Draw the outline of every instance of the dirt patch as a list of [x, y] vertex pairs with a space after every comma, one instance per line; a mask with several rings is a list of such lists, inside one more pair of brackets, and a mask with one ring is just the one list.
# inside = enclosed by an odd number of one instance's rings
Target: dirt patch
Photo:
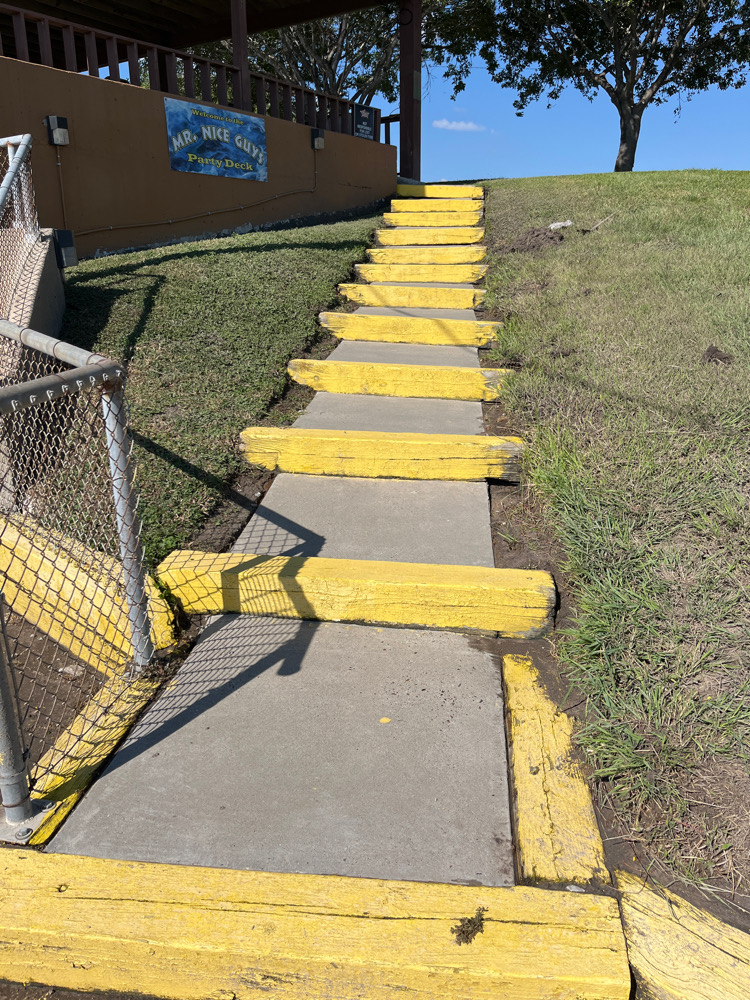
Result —
[[714, 363], [712, 364], [729, 365], [734, 361], [734, 355], [721, 351], [717, 346], [712, 344], [706, 349], [701, 358], [701, 363], [706, 364]]
[[520, 234], [510, 243], [497, 239], [490, 233], [486, 239], [488, 249], [497, 254], [524, 253], [530, 253], [535, 254], [540, 253], [549, 248], [559, 246], [564, 240], [564, 233], [560, 230], [552, 230], [547, 227], [538, 227], [524, 231]]

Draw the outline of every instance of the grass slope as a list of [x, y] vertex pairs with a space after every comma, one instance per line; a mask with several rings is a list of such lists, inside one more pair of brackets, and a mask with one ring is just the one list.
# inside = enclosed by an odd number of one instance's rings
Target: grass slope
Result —
[[[750, 174], [689, 171], [489, 181], [488, 238], [491, 245], [487, 308], [507, 318], [492, 361], [521, 365], [506, 395], [508, 409], [529, 440], [528, 475], [543, 500], [546, 518], [567, 552], [566, 574], [574, 592], [574, 622], [558, 647], [562, 666], [588, 699], [587, 719], [577, 738], [592, 762], [601, 787], [637, 843], [645, 844], [683, 878], [699, 882], [718, 877], [724, 889], [750, 879], [750, 832], [746, 802], [750, 801], [750, 615], [747, 531], [750, 520], [750, 295]], [[531, 254], [508, 252], [527, 230], [571, 218], [563, 243]], [[735, 358], [731, 364], [703, 364], [703, 354], [712, 343]], [[595, 232], [580, 233], [611, 215]]]
[[362, 260], [377, 219], [369, 218], [332, 224], [262, 232], [85, 261], [68, 273], [66, 318], [62, 338], [129, 362], [127, 394], [135, 439], [146, 554], [152, 566], [188, 540], [221, 498], [226, 485], [242, 467], [237, 445], [239, 431], [262, 418], [286, 385], [285, 363], [316, 339], [316, 313], [336, 302], [335, 285], [351, 276], [353, 262]]

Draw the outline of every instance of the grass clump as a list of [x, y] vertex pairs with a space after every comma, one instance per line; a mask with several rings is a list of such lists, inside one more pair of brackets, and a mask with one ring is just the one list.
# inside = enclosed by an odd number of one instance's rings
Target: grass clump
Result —
[[152, 566], [189, 539], [222, 498], [227, 485], [243, 466], [238, 447], [239, 431], [263, 418], [287, 385], [286, 366], [289, 359], [312, 344], [317, 337], [316, 314], [336, 301], [336, 284], [350, 277], [354, 262], [362, 260], [377, 219], [367, 219], [260, 232], [85, 261], [68, 273], [64, 340], [128, 362], [127, 394], [135, 443], [147, 559]]
[[[750, 513], [750, 311], [747, 262], [750, 258], [750, 174], [687, 171], [511, 180], [489, 183], [487, 216], [490, 247], [487, 307], [507, 319], [492, 360], [521, 367], [509, 385], [504, 402], [528, 440], [528, 474], [543, 501], [546, 520], [567, 553], [566, 575], [573, 592], [574, 611], [558, 646], [561, 665], [587, 698], [587, 716], [577, 738], [591, 760], [598, 783], [630, 835], [685, 879], [744, 891], [750, 877], [750, 836], [746, 804], [750, 786], [750, 565], [747, 542]], [[523, 253], [511, 252], [522, 233], [572, 218], [563, 242]], [[717, 364], [705, 359], [711, 344], [730, 357]]]

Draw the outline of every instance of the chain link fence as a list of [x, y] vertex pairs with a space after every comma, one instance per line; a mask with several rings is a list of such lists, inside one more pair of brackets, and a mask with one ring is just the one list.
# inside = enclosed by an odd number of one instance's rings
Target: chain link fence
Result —
[[25, 307], [37, 263], [44, 248], [37, 216], [31, 169], [31, 135], [0, 139], [0, 317], [21, 321], [21, 313]]
[[[48, 787], [56, 772], [63, 773], [78, 744], [108, 709], [107, 684], [119, 693], [148, 666], [156, 649], [173, 641], [170, 609], [145, 571], [134, 487], [134, 465], [122, 387], [124, 372], [118, 363], [0, 318], [0, 587], [4, 600], [4, 627], [12, 684], [17, 698], [24, 763], [30, 770], [32, 787]], [[17, 164], [10, 183], [3, 183], [0, 209], [0, 313], [13, 314], [19, 278], [28, 262], [27, 248], [38, 231], [27, 148], [24, 164]], [[0, 732], [0, 787], [4, 754]], [[12, 807], [3, 788], [3, 805]]]

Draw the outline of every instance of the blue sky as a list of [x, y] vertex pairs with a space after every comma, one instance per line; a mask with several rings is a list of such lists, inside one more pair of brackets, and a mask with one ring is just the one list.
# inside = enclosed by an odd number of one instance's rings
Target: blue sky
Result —
[[[539, 101], [518, 118], [512, 104], [515, 94], [492, 83], [482, 65], [477, 63], [464, 91], [452, 102], [451, 87], [438, 70], [432, 70], [430, 83], [426, 86], [423, 101], [422, 177], [426, 180], [528, 176], [605, 172], [612, 171], [619, 141], [619, 122], [616, 110], [607, 97], [598, 97], [592, 104], [571, 88], [548, 110], [544, 101]], [[693, 168], [750, 169], [750, 86], [721, 93], [715, 87], [682, 104], [682, 114], [675, 122], [672, 103], [645, 110], [636, 160], [636, 170], [667, 170]]]

